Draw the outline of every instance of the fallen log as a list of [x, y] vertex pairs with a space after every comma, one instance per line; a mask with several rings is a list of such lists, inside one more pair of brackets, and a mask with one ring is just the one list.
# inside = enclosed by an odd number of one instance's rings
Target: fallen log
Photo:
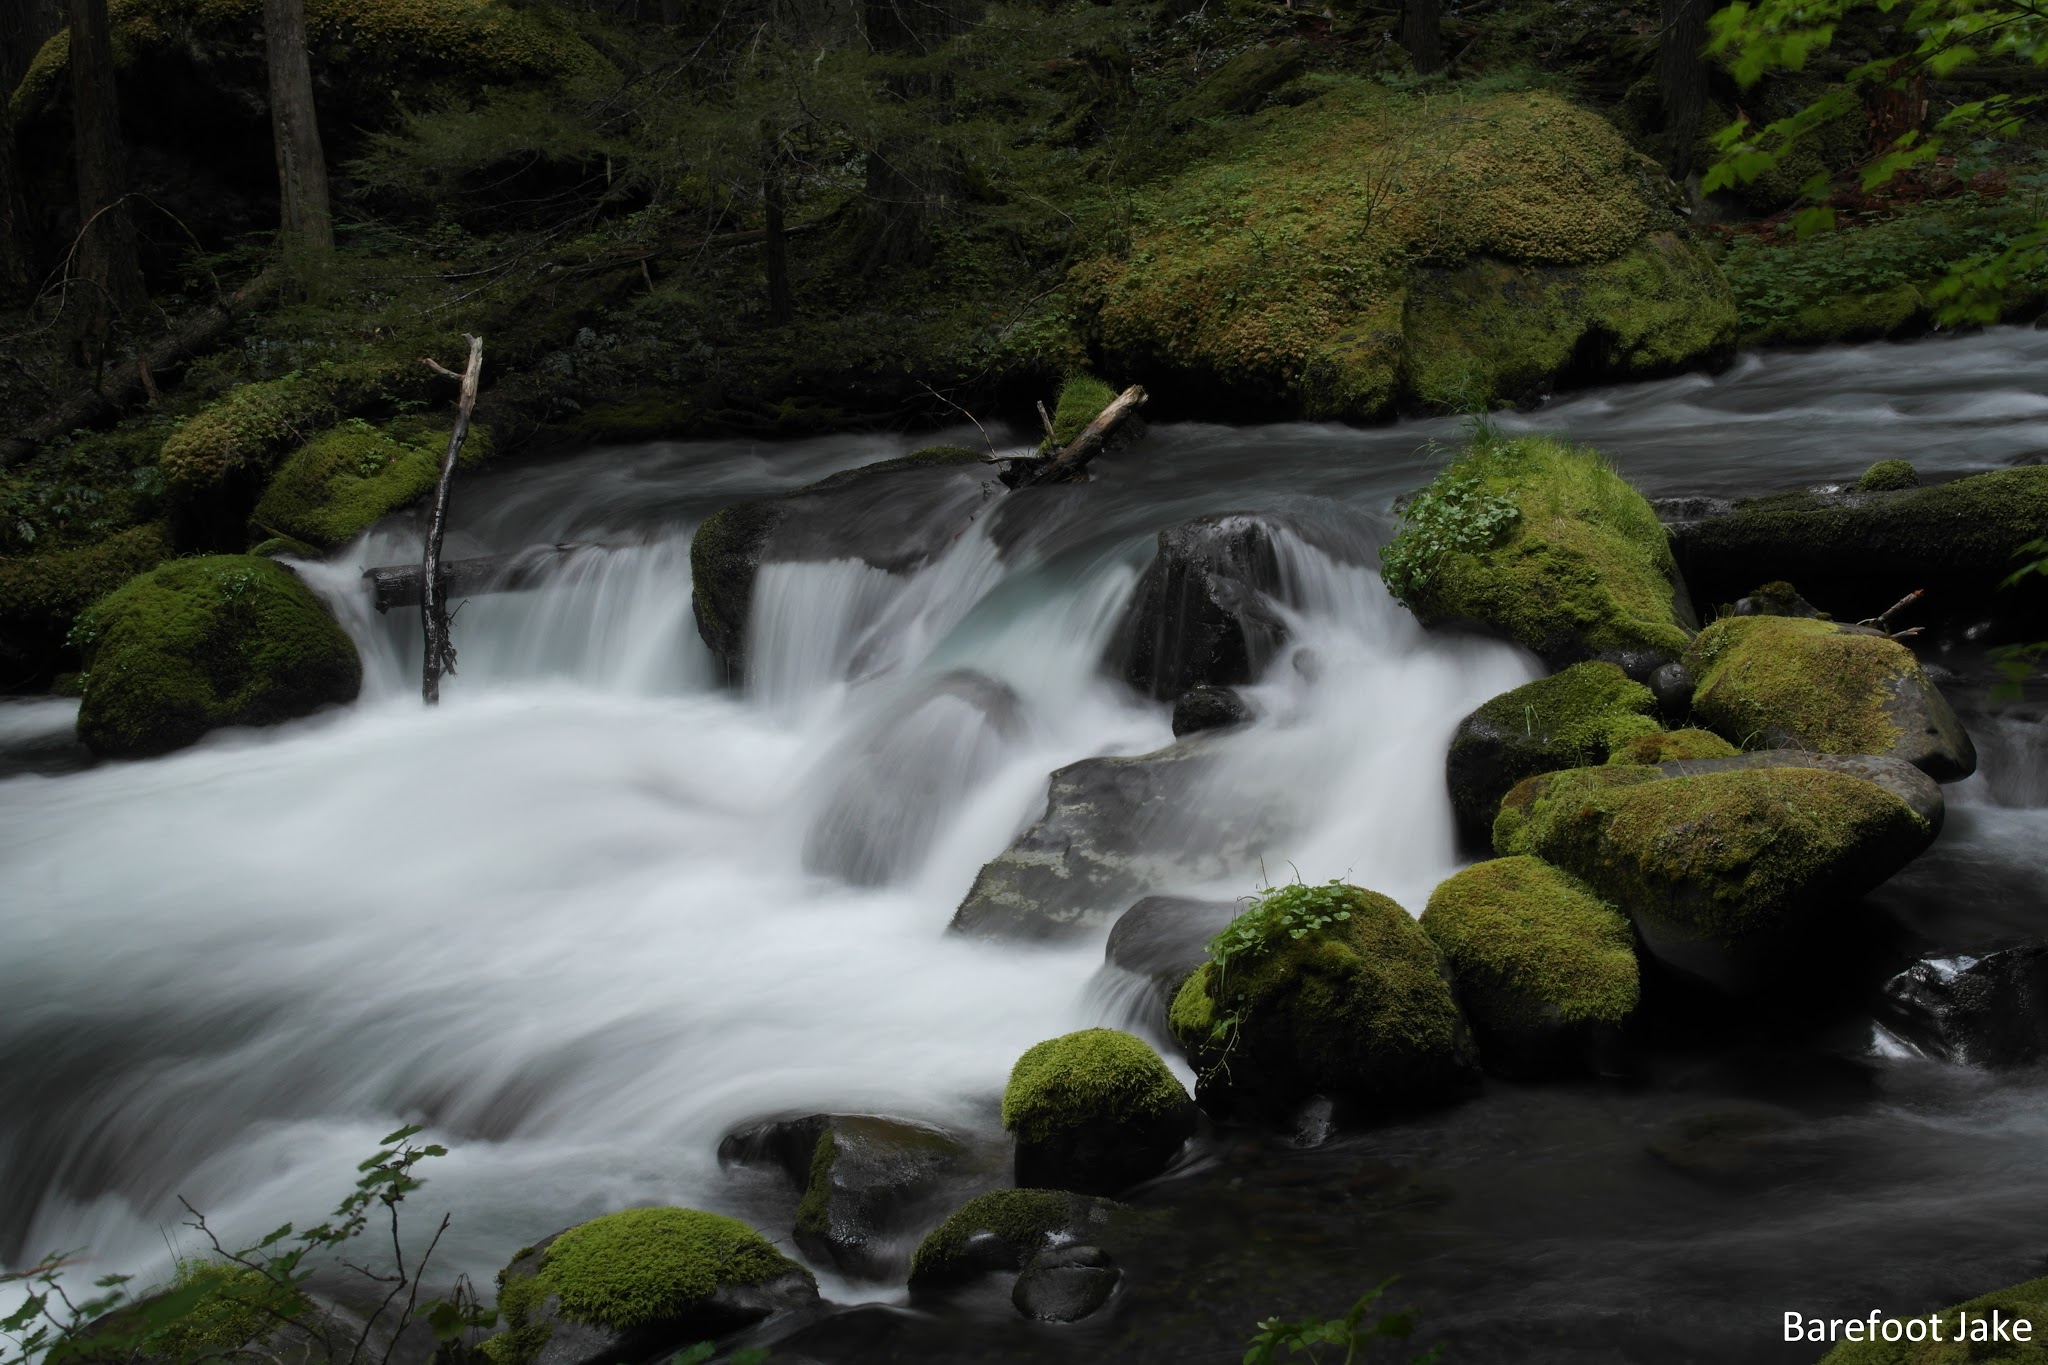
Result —
[[[443, 600], [494, 593], [527, 591], [541, 586], [572, 559], [583, 554], [603, 551], [606, 547], [590, 543], [565, 543], [530, 547], [513, 553], [442, 562], [437, 576]], [[365, 568], [361, 576], [372, 584], [374, 606], [381, 613], [396, 607], [420, 606], [425, 572], [420, 562]]]
[[1138, 412], [1150, 397], [1141, 386], [1133, 385], [1126, 389], [1104, 408], [1075, 439], [1051, 458], [1025, 467], [1012, 486], [1020, 488], [1041, 484], [1077, 481], [1085, 475], [1086, 466]]

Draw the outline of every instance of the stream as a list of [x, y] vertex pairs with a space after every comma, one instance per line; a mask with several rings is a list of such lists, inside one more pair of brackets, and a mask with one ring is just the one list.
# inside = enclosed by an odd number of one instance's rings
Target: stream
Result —
[[[1510, 645], [1424, 633], [1364, 565], [1396, 526], [1393, 499], [1428, 480], [1460, 438], [1454, 419], [1369, 427], [1159, 423], [1024, 525], [991, 507], [937, 562], [905, 578], [850, 562], [768, 566], [756, 587], [748, 688], [724, 690], [690, 616], [688, 542], [715, 508], [943, 440], [979, 446], [981, 434], [653, 443], [518, 465], [458, 485], [448, 557], [568, 540], [605, 543], [540, 591], [472, 599], [455, 618], [459, 668], [436, 712], [418, 706], [418, 616], [372, 611], [357, 569], [417, 555], [409, 516], [306, 573], [362, 648], [366, 686], [356, 706], [270, 730], [225, 732], [166, 760], [93, 766], [67, 737], [73, 703], [0, 703], [0, 1265], [76, 1250], [91, 1267], [160, 1278], [196, 1245], [180, 1196], [232, 1242], [326, 1213], [385, 1131], [416, 1121], [452, 1151], [427, 1165], [413, 1227], [455, 1215], [435, 1263], [485, 1285], [514, 1250], [581, 1219], [639, 1203], [729, 1211], [785, 1242], [795, 1195], [720, 1169], [719, 1137], [751, 1119], [817, 1111], [899, 1114], [995, 1142], [999, 1091], [1017, 1054], [1044, 1038], [1100, 1022], [1145, 1032], [1150, 1019], [1102, 968], [1102, 939], [1031, 948], [964, 941], [944, 928], [979, 867], [1043, 810], [1048, 772], [1088, 755], [1145, 753], [1172, 741], [1167, 713], [1105, 676], [1100, 660], [1160, 527], [1207, 512], [1278, 509], [1365, 527], [1355, 557], [1289, 544], [1293, 637], [1320, 667], [1275, 667], [1188, 810], [1263, 813], [1255, 857], [1190, 862], [1183, 891], [1235, 898], [1267, 879], [1345, 877], [1419, 909], [1460, 862], [1441, 774], [1446, 741], [1465, 712], [1542, 669]], [[1821, 1351], [1780, 1342], [1785, 1311], [1821, 1317], [1923, 1311], [2048, 1271], [2048, 1074], [1946, 1068], [1874, 1045], [1867, 993], [1911, 957], [2048, 931], [2048, 754], [2039, 702], [1992, 706], [1982, 665], [1958, 654], [1952, 695], [1984, 755], [1935, 849], [1874, 896], [1869, 941], [1844, 945], [1840, 978], [1765, 1004], [1703, 1009], [1697, 1029], [1659, 1041], [1639, 1084], [1500, 1084], [1465, 1105], [1303, 1148], [1247, 1132], [1211, 1136], [1134, 1199], [1172, 1228], [1134, 1262], [1114, 1310], [1069, 1329], [1027, 1324], [1002, 1305], [908, 1314], [901, 1288], [819, 1276], [828, 1300], [873, 1305], [804, 1338], [817, 1360], [1237, 1361], [1258, 1318], [1336, 1313], [1386, 1277], [1453, 1362], [1800, 1361]], [[1963, 338], [1746, 356], [1729, 371], [1571, 394], [1500, 425], [1562, 433], [1600, 448], [1646, 493], [1736, 493], [1851, 480], [1875, 459], [1908, 457], [1928, 479], [2005, 466], [2048, 452], [2048, 331], [2001, 329]], [[1004, 724], [961, 699], [964, 676], [1006, 698]]]

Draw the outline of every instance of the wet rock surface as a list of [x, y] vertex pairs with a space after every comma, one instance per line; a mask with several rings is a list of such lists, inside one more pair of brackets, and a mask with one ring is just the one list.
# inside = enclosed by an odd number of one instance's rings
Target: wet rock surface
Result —
[[1011, 1298], [1018, 1311], [1028, 1318], [1047, 1323], [1073, 1323], [1091, 1315], [1107, 1304], [1123, 1274], [1114, 1261], [1100, 1246], [1072, 1245], [1046, 1249], [1035, 1255], [1020, 1274]]
[[1235, 513], [1201, 518], [1160, 531], [1156, 555], [1146, 569], [1114, 638], [1112, 668], [1135, 689], [1158, 700], [1173, 700], [1197, 685], [1224, 686], [1253, 682], [1286, 639], [1286, 629], [1267, 601], [1282, 592], [1281, 571], [1270, 517]]
[[1926, 958], [1905, 969], [1884, 985], [1880, 1020], [1891, 1033], [1921, 1054], [1941, 1061], [1987, 1067], [2015, 1066], [2035, 1062], [2048, 1052], [2048, 943], [2033, 941], [1976, 955], [1966, 954]]

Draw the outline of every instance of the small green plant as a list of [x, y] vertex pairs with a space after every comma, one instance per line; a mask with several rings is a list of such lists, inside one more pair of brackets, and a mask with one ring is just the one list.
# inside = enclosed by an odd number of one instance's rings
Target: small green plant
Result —
[[[1409, 1340], [1414, 1331], [1413, 1315], [1405, 1310], [1386, 1311], [1368, 1319], [1391, 1283], [1391, 1279], [1365, 1292], [1340, 1319], [1308, 1317], [1289, 1322], [1273, 1316], [1258, 1323], [1258, 1331], [1243, 1357], [1243, 1365], [1268, 1365], [1281, 1359], [1305, 1359], [1313, 1365], [1352, 1365], [1374, 1350], [1373, 1342]], [[1432, 1365], [1443, 1357], [1440, 1344], [1409, 1358], [1409, 1365]]]
[[1249, 907], [1206, 943], [1213, 970], [1211, 993], [1216, 1006], [1210, 1033], [1222, 1050], [1210, 1073], [1227, 1072], [1229, 1059], [1246, 1018], [1247, 1004], [1230, 986], [1230, 972], [1260, 960], [1283, 941], [1299, 941], [1352, 918], [1350, 886], [1335, 878], [1319, 886], [1296, 882], [1251, 896]]
[[1473, 552], [1488, 548], [1521, 517], [1514, 499], [1487, 491], [1478, 477], [1466, 476], [1440, 480], [1421, 491], [1402, 511], [1403, 527], [1398, 536], [1380, 550], [1382, 577], [1397, 600], [1412, 601], [1445, 557], [1455, 552]]

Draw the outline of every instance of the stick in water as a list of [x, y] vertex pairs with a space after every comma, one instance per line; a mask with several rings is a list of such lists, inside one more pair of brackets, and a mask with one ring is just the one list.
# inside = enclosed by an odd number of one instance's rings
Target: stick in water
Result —
[[441, 674], [454, 675], [456, 658], [440, 575], [440, 556], [446, 524], [450, 485], [476, 400], [482, 362], [482, 337], [464, 334], [469, 347], [466, 369], [460, 376], [428, 357], [422, 361], [438, 374], [462, 381], [456, 421], [441, 466], [425, 545], [421, 577], [421, 607], [425, 648], [423, 666], [423, 698], [427, 705], [438, 705]]

